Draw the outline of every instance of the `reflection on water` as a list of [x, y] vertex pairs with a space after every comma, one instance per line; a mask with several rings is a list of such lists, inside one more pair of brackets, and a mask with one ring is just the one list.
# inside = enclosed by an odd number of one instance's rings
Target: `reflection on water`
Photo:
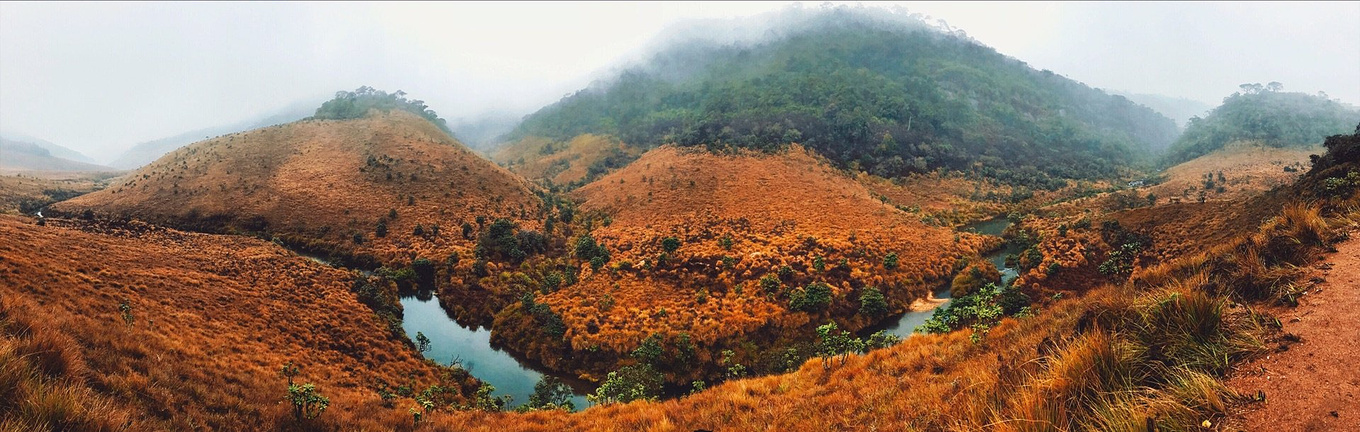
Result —
[[[543, 374], [523, 364], [507, 352], [492, 347], [490, 343], [490, 330], [483, 328], [471, 329], [460, 325], [448, 316], [432, 294], [424, 293], [418, 296], [404, 297], [400, 300], [404, 309], [403, 328], [411, 339], [415, 340], [417, 332], [423, 333], [431, 342], [431, 350], [425, 353], [425, 357], [445, 365], [457, 361], [475, 377], [496, 387], [495, 396], [508, 395], [514, 397], [510, 406], [517, 406], [527, 402], [534, 389], [534, 385], [542, 378]], [[573, 402], [578, 410], [586, 408], [588, 404], [582, 391], [574, 388]]]

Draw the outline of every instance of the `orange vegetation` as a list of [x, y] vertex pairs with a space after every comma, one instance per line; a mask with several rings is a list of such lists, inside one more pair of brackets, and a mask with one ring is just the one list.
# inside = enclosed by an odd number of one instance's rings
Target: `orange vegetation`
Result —
[[[377, 383], [431, 385], [442, 381], [456, 391], [477, 385], [467, 374], [446, 375], [444, 369], [423, 360], [403, 335], [397, 335], [349, 290], [353, 274], [312, 262], [264, 241], [243, 237], [184, 233], [139, 223], [75, 225], [58, 219], [37, 227], [28, 218], [0, 217], [0, 297], [6, 300], [0, 311], [4, 341], [0, 341], [0, 376], [15, 371], [12, 355], [37, 352], [40, 369], [55, 377], [44, 382], [0, 380], [5, 397], [31, 395], [26, 403], [49, 411], [17, 412], [12, 425], [22, 430], [24, 421], [50, 421], [68, 416], [78, 420], [83, 409], [95, 417], [113, 416], [94, 425], [130, 421], [134, 430], [260, 430], [288, 426], [292, 420], [283, 398], [288, 384], [279, 367], [290, 360], [302, 368], [298, 381], [314, 383], [332, 401], [320, 424], [344, 424], [348, 428], [389, 429], [411, 422], [407, 413], [385, 408], [374, 387]], [[83, 383], [104, 397], [87, 398]], [[59, 393], [43, 393], [39, 388], [60, 388]], [[119, 305], [129, 305], [127, 320]]]
[[641, 151], [635, 147], [627, 146], [611, 137], [591, 134], [582, 134], [567, 142], [555, 142], [541, 137], [530, 137], [503, 146], [492, 155], [493, 160], [520, 175], [531, 180], [546, 180], [552, 184], [565, 185], [576, 183], [584, 183], [591, 180], [591, 166], [598, 166], [599, 171], [595, 176], [615, 167], [606, 165], [618, 164], [637, 158]]
[[[341, 257], [367, 255], [384, 264], [406, 265], [416, 255], [439, 261], [453, 252], [468, 255], [472, 242], [462, 236], [461, 224], [474, 222], [477, 217], [529, 219], [541, 206], [529, 183], [483, 159], [419, 116], [399, 110], [355, 120], [307, 120], [224, 136], [186, 146], [126, 176], [104, 190], [58, 204], [52, 209], [74, 214], [89, 208], [99, 215], [126, 216], [167, 225], [209, 231], [263, 232], [304, 248]], [[378, 238], [376, 226], [383, 221], [388, 235]], [[414, 235], [416, 225], [422, 226], [423, 235]]]
[[[593, 217], [593, 236], [613, 254], [610, 262], [598, 270], [582, 265], [578, 284], [541, 297], [564, 320], [566, 356], [535, 346], [533, 326], [515, 304], [497, 320], [495, 337], [557, 368], [605, 371], [654, 333], [670, 345], [686, 337], [699, 348], [694, 364], [714, 366], [722, 349], [733, 349], [747, 365], [769, 345], [813, 338], [812, 327], [834, 318], [845, 328], [857, 330], [885, 318], [859, 315], [861, 293], [870, 286], [882, 290], [891, 312], [901, 312], [936, 287], [946, 285], [959, 268], [960, 258], [977, 256], [980, 251], [995, 246], [999, 239], [924, 225], [919, 218], [876, 199], [867, 187], [834, 169], [812, 153], [797, 146], [781, 154], [719, 154], [667, 146], [650, 151], [639, 160], [576, 191], [583, 213]], [[806, 311], [794, 311], [791, 299], [812, 284], [827, 284], [830, 292], [830, 305]], [[670, 236], [678, 240], [675, 252], [665, 252], [661, 242]], [[672, 371], [673, 383], [701, 377]], [[581, 365], [568, 362], [594, 361], [603, 355], [605, 365]], [[884, 263], [891, 252], [897, 256], [895, 267]]]
[[952, 226], [985, 220], [1007, 212], [1006, 200], [1015, 188], [993, 182], [968, 178], [959, 173], [947, 174], [932, 173], [924, 175], [916, 174], [897, 179], [887, 179], [860, 172], [857, 177], [874, 194], [889, 203], [913, 213], [921, 213], [924, 218], [939, 225]]
[[[1273, 188], [1291, 184], [1301, 176], [1309, 162], [1309, 155], [1322, 153], [1322, 148], [1275, 148], [1251, 142], [1236, 142], [1214, 152], [1174, 166], [1165, 171], [1165, 181], [1147, 188], [1142, 192], [1155, 194], [1159, 202], [1179, 201], [1186, 202], [1198, 201], [1202, 191], [1206, 200], [1236, 201], [1256, 195]], [[1205, 191], [1205, 178], [1212, 173], [1215, 189]], [[1224, 187], [1222, 192], [1218, 192], [1218, 186]], [[1286, 171], [1286, 167], [1296, 171]], [[1220, 172], [1223, 177], [1219, 180]]]
[[11, 175], [0, 176], [0, 214], [17, 214], [23, 209], [39, 208], [53, 202], [68, 198], [68, 195], [81, 195], [102, 188], [108, 181], [106, 176], [87, 174], [78, 174], [35, 173], [28, 175]]

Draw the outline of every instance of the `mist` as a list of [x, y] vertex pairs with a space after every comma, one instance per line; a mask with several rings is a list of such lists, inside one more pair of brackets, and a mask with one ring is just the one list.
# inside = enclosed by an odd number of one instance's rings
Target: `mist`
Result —
[[[562, 4], [292, 3], [59, 4], [0, 3], [0, 132], [39, 138], [83, 152], [100, 162], [109, 162], [137, 143], [268, 116], [300, 101], [324, 99], [334, 92], [367, 85], [420, 98], [454, 126], [498, 124], [534, 111], [642, 59], [662, 45], [701, 37], [717, 43], [754, 42], [785, 25], [796, 25], [797, 8], [814, 10], [823, 6], [773, 3]], [[903, 14], [918, 13], [942, 28], [960, 32], [1011, 57], [1102, 89], [1192, 100], [1215, 106], [1244, 82], [1283, 82], [1287, 91], [1321, 92], [1352, 105], [1360, 102], [1360, 3], [1271, 3], [1229, 4], [909, 3], [885, 6]], [[475, 132], [480, 143], [490, 139], [483, 127]]]

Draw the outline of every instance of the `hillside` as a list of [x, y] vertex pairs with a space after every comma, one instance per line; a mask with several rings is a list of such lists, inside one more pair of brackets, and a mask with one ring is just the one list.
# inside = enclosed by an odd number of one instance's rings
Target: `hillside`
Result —
[[[391, 408], [379, 395], [378, 385], [446, 386], [448, 403], [467, 403], [478, 383], [465, 373], [425, 362], [399, 329], [394, 331], [350, 290], [356, 275], [306, 260], [265, 241], [241, 237], [185, 233], [144, 224], [79, 223], [55, 220], [44, 226], [35, 226], [25, 218], [0, 215], [0, 281], [0, 377], [1, 430], [179, 430], [235, 430], [288, 429], [293, 422], [286, 401], [289, 380], [279, 373], [286, 361], [299, 366], [298, 384], [313, 383], [331, 404], [319, 424], [389, 430], [409, 422], [409, 413]], [[17, 382], [23, 363], [31, 362], [42, 374]], [[44, 393], [43, 381], [62, 379], [68, 390]], [[408, 397], [396, 401], [413, 405]]]
[[942, 30], [903, 14], [879, 14], [851, 6], [819, 11], [790, 11], [798, 17], [775, 27], [769, 38], [725, 44], [704, 39], [676, 41], [643, 62], [528, 116], [510, 138], [542, 137], [561, 142], [585, 133], [615, 136], [628, 145], [646, 148], [672, 143], [685, 146], [774, 150], [798, 142], [842, 167], [854, 168], [888, 178], [938, 169], [977, 170], [1006, 183], [1049, 188], [1062, 187], [1064, 179], [1120, 177], [1176, 138], [1175, 123], [1152, 110], [1047, 71], [1039, 71], [961, 35]]
[[1206, 200], [1221, 200], [1236, 201], [1256, 195], [1274, 188], [1291, 184], [1298, 180], [1310, 162], [1310, 155], [1325, 153], [1324, 149], [1318, 146], [1277, 147], [1266, 145], [1260, 142], [1241, 141], [1232, 143], [1212, 152], [1169, 168], [1161, 174], [1162, 180], [1158, 184], [1148, 187], [1144, 192], [1154, 194], [1159, 201], [1177, 201], [1184, 202], [1199, 201], [1201, 196]]
[[130, 170], [140, 168], [179, 148], [192, 143], [218, 136], [292, 122], [310, 116], [314, 111], [316, 103], [308, 101], [295, 103], [285, 108], [259, 118], [242, 121], [227, 125], [201, 129], [137, 144], [125, 151], [117, 158], [108, 164], [119, 169]]
[[106, 187], [110, 181], [109, 177], [116, 175], [109, 173], [96, 174], [86, 173], [42, 173], [45, 175], [0, 175], [0, 214], [31, 214], [50, 204], [61, 201]]
[[[1136, 103], [1146, 106], [1163, 115], [1175, 121], [1178, 126], [1182, 129], [1187, 126], [1191, 118], [1204, 115], [1214, 107], [1204, 102], [1189, 99], [1156, 94], [1138, 94], [1122, 92], [1110, 92], [1113, 94], [1120, 95]], [[1162, 148], [1156, 150], [1166, 150]]]
[[471, 234], [462, 228], [485, 225], [487, 219], [505, 218], [518, 219], [539, 210], [540, 202], [528, 183], [471, 152], [427, 120], [399, 109], [386, 114], [374, 110], [368, 117], [346, 120], [307, 120], [219, 137], [181, 148], [128, 175], [106, 189], [52, 206], [52, 210], [72, 215], [88, 210], [100, 216], [127, 217], [201, 231], [257, 233], [275, 237], [302, 249], [367, 266], [380, 263], [404, 267], [417, 256], [439, 261], [453, 253], [468, 254], [472, 247]]
[[1207, 154], [1235, 141], [1255, 141], [1271, 147], [1314, 147], [1328, 136], [1350, 132], [1360, 120], [1360, 112], [1322, 96], [1284, 92], [1278, 82], [1264, 88], [1259, 84], [1243, 84], [1243, 90], [1224, 99], [1223, 104], [1215, 108], [1204, 118], [1192, 118], [1182, 134], [1163, 157], [1163, 162], [1169, 166]]
[[[878, 200], [869, 189], [802, 147], [792, 146], [779, 153], [746, 152], [718, 155], [699, 149], [664, 146], [645, 153], [640, 159], [573, 192], [585, 221], [582, 234], [573, 241], [579, 272], [570, 288], [546, 289], [526, 304], [546, 304], [563, 328], [559, 335], [547, 334], [523, 305], [513, 303], [497, 314], [492, 337], [555, 369], [579, 372], [600, 379], [603, 373], [629, 363], [635, 349], [652, 337], [669, 359], [661, 369], [669, 382], [686, 384], [695, 379], [721, 377], [721, 351], [728, 350], [753, 373], [782, 372], [793, 360], [813, 355], [807, 344], [815, 338], [814, 327], [835, 319], [843, 329], [859, 330], [907, 310], [914, 301], [949, 283], [962, 261], [998, 244], [997, 239], [927, 225], [918, 217]], [[606, 252], [582, 246], [586, 238]], [[451, 296], [461, 296], [465, 287], [454, 287]], [[866, 299], [882, 293], [877, 303]]]
[[[0, 172], [32, 172], [36, 171], [55, 172], [105, 172], [116, 171], [112, 168], [64, 158], [59, 156], [51, 150], [49, 145], [11, 140], [7, 138], [0, 137]], [[67, 148], [66, 153], [73, 153]]]
[[545, 181], [551, 184], [567, 186], [579, 186], [591, 182], [608, 172], [623, 166], [636, 159], [643, 152], [640, 148], [626, 145], [611, 137], [583, 133], [566, 142], [556, 142], [541, 138], [529, 138], [506, 144], [497, 149], [491, 156], [493, 160], [525, 178], [536, 181]]

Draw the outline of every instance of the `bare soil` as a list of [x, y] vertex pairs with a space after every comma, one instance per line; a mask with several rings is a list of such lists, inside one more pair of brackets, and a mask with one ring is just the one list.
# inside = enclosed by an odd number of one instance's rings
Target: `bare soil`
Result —
[[1360, 431], [1360, 241], [1350, 241], [1338, 245], [1336, 253], [1326, 256], [1306, 282], [1311, 285], [1297, 307], [1270, 311], [1283, 322], [1283, 330], [1271, 343], [1278, 346], [1277, 351], [1265, 357], [1239, 366], [1227, 385], [1246, 397], [1258, 399], [1263, 392], [1265, 400], [1246, 404], [1220, 429], [1234, 431]]

